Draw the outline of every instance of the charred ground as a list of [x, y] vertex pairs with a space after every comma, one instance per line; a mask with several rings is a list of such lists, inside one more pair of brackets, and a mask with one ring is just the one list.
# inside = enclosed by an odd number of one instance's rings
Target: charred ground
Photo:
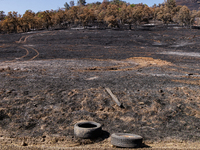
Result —
[[[185, 142], [183, 141], [199, 142], [200, 138], [200, 103], [199, 82], [200, 76], [199, 72], [200, 58], [199, 47], [200, 31], [187, 29], [171, 29], [161, 29], [126, 31], [102, 30], [76, 30], [44, 31], [19, 34], [0, 35], [0, 122], [0, 139], [2, 144], [8, 144], [12, 143], [23, 146], [28, 145], [46, 145], [48, 146], [63, 145], [63, 147], [76, 146], [86, 143], [99, 143], [99, 147], [109, 148], [108, 135], [117, 132], [126, 132], [138, 134], [144, 137], [145, 142], [150, 143], [166, 141]], [[81, 120], [89, 120], [101, 123], [107, 134], [103, 137], [94, 141], [84, 141], [74, 138], [73, 131], [74, 124]], [[112, 91], [124, 105], [124, 109], [119, 108], [113, 101], [104, 88], [109, 87]]]

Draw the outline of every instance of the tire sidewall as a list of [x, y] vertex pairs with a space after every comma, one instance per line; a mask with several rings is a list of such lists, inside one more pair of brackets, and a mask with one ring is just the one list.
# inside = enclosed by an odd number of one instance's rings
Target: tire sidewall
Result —
[[[74, 125], [74, 133], [76, 137], [86, 139], [96, 138], [101, 135], [102, 131], [102, 127], [101, 124], [91, 121], [87, 121], [83, 122], [79, 122]], [[80, 125], [85, 124], [87, 124], [85, 123], [95, 125], [96, 127], [87, 128], [81, 127], [80, 126]]]
[[139, 147], [142, 145], [143, 138], [140, 136], [135, 134], [123, 133], [115, 133], [111, 135], [111, 144], [118, 147], [123, 147], [132, 148], [130, 147], [134, 148]]

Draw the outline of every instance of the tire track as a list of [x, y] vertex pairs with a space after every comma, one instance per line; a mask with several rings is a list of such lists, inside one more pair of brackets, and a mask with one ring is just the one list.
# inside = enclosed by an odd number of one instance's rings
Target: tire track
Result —
[[20, 41], [16, 41], [16, 43], [21, 43], [23, 38], [26, 36], [22, 36], [19, 40]]
[[[20, 60], [28, 56], [29, 54], [29, 53], [28, 49], [27, 49], [23, 47], [19, 46], [19, 48], [26, 50], [26, 54], [18, 58], [12, 59], [14, 60], [6, 61], [1, 62], [4, 63], [8, 63], [17, 62], [15, 61]], [[11, 47], [10, 45], [9, 47]]]
[[22, 59], [29, 55], [29, 51], [24, 47], [22, 47], [20, 46], [21, 49], [25, 49], [26, 51], [26, 55], [23, 56], [18, 59]]
[[35, 49], [31, 47], [27, 46], [38, 54], [35, 55], [35, 56], [28, 60], [29, 61], [33, 60], [34, 59], [39, 56], [39, 52]]
[[[20, 41], [16, 41], [16, 43], [25, 43], [30, 36], [41, 34], [48, 33], [51, 31], [43, 31], [45, 32], [31, 34], [26, 36], [22, 36], [19, 40]], [[56, 33], [52, 33], [50, 34], [54, 34]]]
[[[36, 50], [36, 49], [29, 46], [23, 47], [25, 46], [19, 46], [19, 48], [25, 50], [26, 52], [26, 54], [18, 58], [12, 59], [14, 60], [6, 61], [1, 62], [4, 63], [11, 63], [16, 62], [22, 60], [27, 61], [31, 61], [35, 59], [35, 58], [39, 56], [40, 52], [39, 54], [38, 50]], [[30, 59], [26, 60], [27, 58], [31, 57]], [[32, 54], [35, 53], [37, 54]], [[27, 47], [29, 48], [26, 48]]]
[[[33, 51], [37, 54], [33, 56], [29, 59], [25, 61], [29, 61], [33, 60], [38, 57], [40, 53], [39, 54], [38, 50], [27, 45], [25, 46], [27, 47], [23, 47], [26, 45], [23, 46], [17, 46], [20, 48], [26, 50], [26, 54], [20, 57], [21, 58], [16, 58], [12, 60], [8, 61], [4, 61], [3, 63], [10, 63], [18, 61], [24, 59], [26, 59], [31, 56], [33, 52], [31, 51]], [[47, 33], [51, 33], [46, 35], [52, 35], [52, 36], [56, 34], [58, 31], [50, 32], [52, 31], [43, 31], [45, 32], [36, 33], [28, 35], [23, 35], [18, 41], [14, 41], [18, 44], [22, 43], [26, 43], [27, 39], [32, 36], [36, 35], [40, 35], [41, 33], [41, 35]], [[6, 45], [2, 45], [1, 48], [4, 48], [5, 46]]]
[[[39, 56], [40, 52], [39, 54], [38, 50], [36, 50], [36, 49], [31, 47], [31, 46], [26, 45], [26, 47], [22, 46], [24, 47], [20, 46], [20, 48], [25, 49], [27, 53], [25, 53], [27, 54], [19, 58], [19, 60], [23, 59], [27, 59], [23, 61], [31, 61], [35, 59], [35, 58]], [[34, 54], [32, 53], [36, 53], [36, 55]]]
[[26, 36], [23, 42], [24, 44], [26, 41], [31, 35], [27, 36]]

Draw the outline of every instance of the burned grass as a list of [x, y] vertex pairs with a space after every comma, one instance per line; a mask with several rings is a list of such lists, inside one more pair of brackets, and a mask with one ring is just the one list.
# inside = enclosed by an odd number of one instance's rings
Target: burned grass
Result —
[[[193, 45], [183, 45], [177, 49], [189, 53], [198, 51], [198, 37], [200, 33], [198, 30], [170, 30], [163, 31], [91, 31], [87, 30], [79, 31], [61, 31], [43, 32], [35, 34], [27, 34], [27, 38], [19, 34], [14, 35], [5, 35], [4, 43], [0, 47], [1, 58], [0, 75], [1, 82], [0, 87], [0, 142], [3, 144], [9, 144], [14, 143], [21, 146], [33, 145], [54, 146], [63, 145], [63, 147], [74, 147], [98, 143], [100, 146], [112, 148], [109, 145], [109, 139], [105, 138], [88, 141], [81, 140], [74, 137], [73, 128], [74, 124], [81, 120], [87, 120], [99, 122], [103, 125], [103, 129], [111, 134], [115, 132], [124, 132], [142, 135], [146, 143], [162, 143], [163, 141], [178, 142], [199, 142], [200, 134], [199, 126], [200, 122], [199, 83], [199, 62], [197, 57], [191, 56], [169, 55], [162, 52], [173, 51], [177, 51], [171, 45], [179, 43], [179, 40], [185, 40]], [[117, 106], [105, 89], [105, 87], [109, 87], [123, 105], [123, 109]], [[159, 45], [155, 45], [152, 40], [161, 41]], [[24, 42], [15, 43], [21, 39]], [[9, 40], [8, 36], [13, 37]]]

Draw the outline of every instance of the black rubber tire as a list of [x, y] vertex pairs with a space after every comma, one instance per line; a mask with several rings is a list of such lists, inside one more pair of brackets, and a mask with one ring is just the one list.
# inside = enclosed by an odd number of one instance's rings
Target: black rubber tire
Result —
[[111, 144], [118, 147], [131, 148], [141, 147], [142, 145], [143, 138], [140, 136], [135, 134], [123, 133], [115, 133], [111, 135]]
[[83, 122], [79, 122], [74, 125], [74, 135], [77, 137], [85, 139], [90, 139], [99, 137], [102, 133], [102, 128], [101, 124], [91, 121], [87, 121]]

